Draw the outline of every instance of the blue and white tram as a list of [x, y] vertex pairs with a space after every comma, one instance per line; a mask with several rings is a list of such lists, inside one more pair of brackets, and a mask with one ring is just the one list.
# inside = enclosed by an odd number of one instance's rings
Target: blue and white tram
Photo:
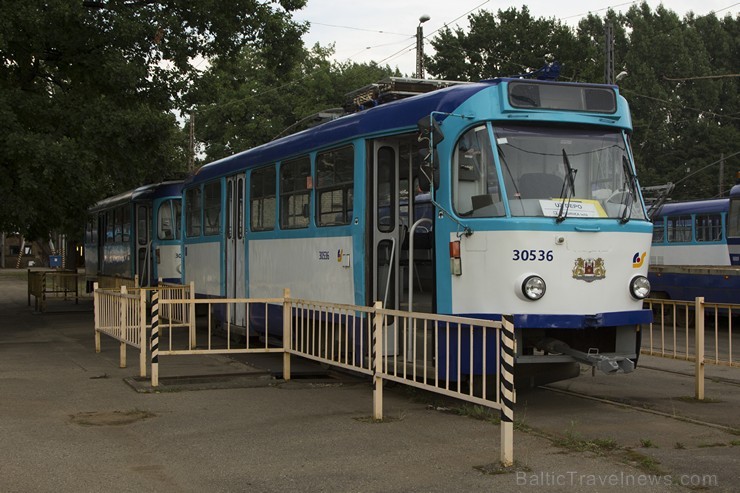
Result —
[[669, 203], [662, 205], [654, 216], [654, 230], [650, 263], [649, 279], [653, 289], [653, 297], [667, 299], [692, 301], [697, 297], [704, 297], [706, 301], [721, 303], [740, 303], [740, 185], [735, 185], [728, 198]]
[[176, 283], [181, 280], [181, 200], [182, 181], [171, 181], [142, 187], [102, 200], [91, 208], [85, 232], [85, 265], [88, 288], [96, 281], [114, 277], [133, 280], [137, 275], [141, 286], [155, 285], [159, 278]]
[[[652, 227], [646, 216], [629, 145], [632, 117], [616, 86], [509, 79], [496, 79], [479, 83], [461, 84], [372, 107], [203, 166], [184, 186], [184, 282], [194, 281], [200, 296], [279, 297], [288, 286], [292, 297], [362, 305], [381, 300], [385, 307], [496, 319], [514, 313], [517, 330], [517, 363], [566, 362], [574, 370], [574, 360], [591, 364], [607, 360], [610, 371], [632, 371], [639, 352], [639, 326], [652, 320], [650, 311], [642, 309], [642, 299], [648, 295], [647, 266]], [[232, 323], [245, 325], [244, 313], [232, 313]], [[421, 155], [418, 148], [422, 135], [429, 144]], [[414, 248], [409, 252], [409, 229], [414, 231]]]

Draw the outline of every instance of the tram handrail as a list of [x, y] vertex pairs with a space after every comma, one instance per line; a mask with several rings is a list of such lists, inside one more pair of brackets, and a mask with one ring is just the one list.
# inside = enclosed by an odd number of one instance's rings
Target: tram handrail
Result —
[[409, 231], [409, 242], [408, 265], [408, 310], [409, 312], [413, 311], [413, 285], [414, 263], [414, 234], [417, 227], [423, 223], [433, 224], [431, 219], [423, 217], [416, 221], [411, 227]]

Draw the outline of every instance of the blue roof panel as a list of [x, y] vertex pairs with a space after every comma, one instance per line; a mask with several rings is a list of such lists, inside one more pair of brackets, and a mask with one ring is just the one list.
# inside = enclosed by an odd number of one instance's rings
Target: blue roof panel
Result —
[[415, 128], [418, 120], [434, 111], [451, 113], [474, 94], [500, 82], [496, 81], [457, 85], [420, 95], [391, 102], [356, 113], [348, 115], [307, 130], [293, 134], [205, 165], [187, 180], [186, 184], [207, 181], [216, 177], [228, 175], [250, 166], [265, 164], [351, 140], [360, 136], [371, 136], [406, 129], [411, 130]]

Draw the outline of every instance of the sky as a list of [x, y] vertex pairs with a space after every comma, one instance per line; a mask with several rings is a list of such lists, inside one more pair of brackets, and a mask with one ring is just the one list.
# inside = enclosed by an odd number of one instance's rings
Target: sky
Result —
[[[363, 63], [373, 61], [399, 69], [403, 74], [411, 76], [415, 73], [416, 41], [416, 32], [420, 16], [427, 15], [431, 18], [422, 25], [425, 41], [425, 52], [428, 56], [432, 51], [429, 41], [436, 31], [448, 25], [452, 28], [458, 26], [466, 31], [468, 14], [482, 10], [494, 12], [514, 7], [519, 10], [526, 4], [533, 17], [556, 18], [572, 26], [577, 25], [579, 19], [591, 12], [603, 16], [608, 8], [625, 13], [632, 5], [642, 3], [619, 0], [534, 0], [515, 2], [496, 0], [374, 0], [367, 2], [359, 2], [347, 0], [308, 0], [307, 7], [293, 14], [296, 20], [311, 22], [311, 30], [303, 37], [307, 48], [318, 42], [323, 46], [335, 43], [335, 59], [341, 62], [352, 61]], [[697, 17], [714, 12], [720, 17], [730, 14], [736, 17], [740, 11], [740, 2], [729, 0], [671, 0], [659, 1], [647, 0], [653, 11], [661, 4], [681, 16], [692, 10]]]

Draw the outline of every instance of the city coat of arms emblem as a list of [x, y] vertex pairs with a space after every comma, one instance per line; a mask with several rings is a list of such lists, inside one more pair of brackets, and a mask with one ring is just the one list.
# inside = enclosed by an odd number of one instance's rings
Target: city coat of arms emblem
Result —
[[605, 278], [606, 274], [605, 264], [603, 258], [587, 258], [585, 259], [580, 257], [576, 259], [572, 272], [574, 279], [581, 280], [588, 282]]

